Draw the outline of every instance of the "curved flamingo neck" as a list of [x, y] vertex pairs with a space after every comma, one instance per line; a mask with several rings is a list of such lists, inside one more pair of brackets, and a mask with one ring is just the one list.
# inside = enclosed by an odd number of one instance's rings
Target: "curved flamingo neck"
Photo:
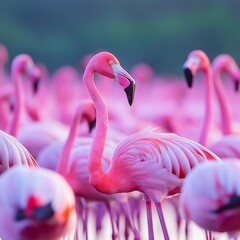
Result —
[[228, 99], [222, 84], [220, 75], [221, 71], [221, 69], [213, 66], [213, 74], [215, 87], [219, 104], [221, 117], [221, 121], [222, 131], [224, 135], [232, 134], [233, 132], [231, 124], [232, 120], [232, 116], [231, 107]]
[[11, 135], [16, 137], [18, 133], [20, 126], [21, 115], [24, 105], [24, 93], [22, 81], [22, 77], [16, 65], [13, 66], [12, 78], [14, 82], [15, 86], [15, 90], [16, 98], [15, 104], [12, 121], [10, 125], [10, 129], [9, 132]]
[[81, 105], [77, 110], [77, 112], [74, 117], [71, 125], [69, 134], [67, 139], [65, 143], [61, 154], [58, 163], [57, 170], [61, 175], [66, 176], [68, 172], [68, 165], [70, 158], [70, 154], [75, 142], [75, 140], [78, 134], [79, 127], [79, 123], [81, 120], [83, 114], [83, 110]]
[[106, 184], [110, 184], [108, 180], [109, 175], [102, 170], [102, 158], [106, 139], [108, 123], [108, 115], [107, 108], [94, 82], [94, 72], [91, 67], [88, 65], [83, 75], [83, 79], [89, 91], [89, 93], [94, 103], [96, 111], [96, 126], [91, 147], [90, 151], [89, 160], [89, 180], [92, 185], [96, 188], [98, 188], [105, 192], [109, 192], [109, 185], [107, 187]]
[[211, 131], [213, 127], [214, 117], [213, 104], [214, 106], [214, 97], [213, 99], [214, 93], [214, 88], [212, 76], [212, 71], [210, 65], [209, 63], [209, 65], [205, 70], [204, 68], [205, 81], [206, 85], [205, 90], [206, 88], [205, 97], [205, 112], [204, 121], [202, 129], [200, 136], [199, 143], [203, 145], [204, 146], [208, 146], [209, 142], [209, 138]]

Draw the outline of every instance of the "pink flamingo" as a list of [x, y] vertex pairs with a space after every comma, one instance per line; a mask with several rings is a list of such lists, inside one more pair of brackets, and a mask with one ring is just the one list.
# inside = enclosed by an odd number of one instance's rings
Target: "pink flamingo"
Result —
[[55, 106], [59, 106], [55, 109], [56, 113], [56, 119], [65, 124], [69, 125], [76, 109], [79, 98], [79, 90], [80, 86], [79, 81], [79, 77], [76, 69], [71, 66], [65, 66], [60, 68], [52, 75], [51, 79], [52, 97], [55, 103]]
[[[99, 192], [89, 185], [88, 162], [88, 157], [92, 141], [92, 137], [81, 137], [76, 139], [79, 131], [78, 128], [80, 120], [85, 119], [88, 121], [91, 131], [92, 124], [96, 119], [95, 107], [92, 101], [81, 101], [78, 107], [70, 128], [70, 132], [65, 144], [59, 141], [51, 145], [40, 154], [38, 160], [41, 167], [49, 167], [64, 176], [65, 178], [71, 186], [76, 196], [82, 197], [90, 201], [100, 201], [105, 203], [110, 212], [114, 239], [116, 235], [114, 228], [113, 217], [110, 207], [111, 202], [117, 202], [121, 203], [130, 223], [135, 235], [135, 239], [140, 238], [137, 231], [130, 216], [130, 209], [126, 202], [127, 196], [118, 194], [107, 195]], [[105, 149], [103, 157], [103, 168], [106, 169], [108, 168], [115, 144], [113, 141], [109, 140], [105, 145]], [[52, 154], [50, 159], [48, 153]], [[46, 159], [46, 152], [48, 156]]]
[[59, 240], [68, 235], [73, 228], [76, 219], [75, 216], [75, 200], [73, 192], [71, 188], [63, 177], [53, 171], [45, 169], [39, 169], [28, 168], [21, 166], [14, 166], [3, 174], [0, 176], [0, 209], [1, 213], [0, 220], [0, 235], [3, 240], [30, 240], [34, 239], [39, 240]]
[[31, 79], [29, 80], [33, 81], [33, 87], [35, 91], [40, 77], [40, 72], [39, 70], [33, 62], [32, 58], [29, 55], [25, 54], [18, 54], [13, 60], [11, 67], [11, 77], [14, 82], [14, 83], [16, 98], [12, 120], [10, 127], [9, 133], [14, 136], [17, 136], [17, 134], [21, 124], [21, 115], [23, 114], [24, 104], [24, 91], [23, 89], [22, 78], [26, 75]]
[[224, 135], [227, 135], [232, 134], [237, 131], [233, 131], [232, 120], [232, 115], [230, 103], [227, 97], [221, 80], [220, 75], [223, 72], [227, 73], [235, 83], [235, 89], [238, 90], [238, 87], [240, 79], [240, 75], [239, 68], [234, 59], [229, 55], [225, 54], [220, 54], [222, 55], [219, 55], [214, 59], [212, 63], [213, 75], [215, 86], [215, 88], [220, 108], [222, 126], [221, 128]]
[[149, 232], [149, 239], [154, 239], [151, 211], [151, 200], [155, 203], [165, 239], [169, 239], [160, 201], [165, 197], [174, 195], [179, 193], [184, 178], [193, 167], [205, 161], [212, 160], [220, 160], [217, 156], [198, 143], [174, 134], [160, 133], [157, 129], [147, 128], [137, 133], [131, 135], [120, 142], [114, 152], [113, 158], [108, 169], [104, 171], [102, 168], [102, 156], [104, 149], [108, 123], [108, 116], [106, 106], [101, 96], [94, 83], [94, 73], [98, 73], [118, 80], [123, 87], [127, 95], [130, 106], [133, 101], [135, 81], [120, 65], [115, 56], [107, 52], [102, 52], [95, 55], [89, 62], [84, 73], [83, 78], [96, 108], [96, 127], [89, 157], [89, 180], [91, 185], [99, 191], [108, 194], [124, 192], [139, 191], [143, 193], [147, 208]]
[[40, 74], [39, 70], [33, 62], [31, 57], [26, 54], [20, 54], [14, 58], [12, 65], [11, 72], [12, 78], [15, 84], [16, 94], [16, 98], [12, 120], [10, 127], [9, 133], [14, 136], [16, 136], [25, 147], [30, 151], [32, 155], [36, 158], [38, 153], [45, 147], [50, 143], [56, 140], [66, 138], [68, 131], [68, 127], [60, 122], [52, 120], [50, 121], [46, 121], [32, 122], [26, 126], [20, 128], [24, 106], [24, 93], [22, 81], [23, 75], [25, 74], [29, 75], [30, 79], [33, 80], [33, 86], [35, 90]]
[[211, 146], [211, 150], [216, 153], [219, 157], [224, 158], [240, 158], [240, 153], [239, 146], [240, 142], [239, 129], [234, 128], [231, 111], [231, 107], [223, 88], [220, 77], [220, 72], [224, 71], [230, 75], [237, 87], [239, 82], [240, 78], [239, 68], [234, 60], [230, 55], [222, 54], [215, 58], [213, 62], [213, 68], [215, 75], [215, 84], [216, 90], [220, 105], [220, 109], [222, 124], [222, 131], [224, 136], [218, 141]]
[[199, 50], [195, 50], [189, 53], [187, 60], [184, 64], [183, 69], [184, 67], [184, 73], [189, 87], [192, 87], [193, 79], [197, 72], [197, 71], [201, 71], [204, 73], [205, 77], [205, 112], [204, 119], [201, 132], [200, 133], [199, 143], [205, 146], [209, 146], [209, 138], [214, 134], [210, 135], [210, 133], [213, 132], [214, 115], [214, 88], [212, 72], [210, 62], [207, 56], [203, 51]]
[[239, 219], [240, 215], [239, 206], [240, 208], [240, 200], [239, 191], [240, 181], [239, 177], [240, 173], [240, 165], [239, 160], [232, 159], [231, 161], [213, 162], [202, 164], [193, 169], [185, 179], [180, 197], [180, 212], [185, 219], [194, 221], [199, 226], [204, 229], [219, 232], [228, 232], [230, 237], [235, 237], [239, 235], [240, 227]]

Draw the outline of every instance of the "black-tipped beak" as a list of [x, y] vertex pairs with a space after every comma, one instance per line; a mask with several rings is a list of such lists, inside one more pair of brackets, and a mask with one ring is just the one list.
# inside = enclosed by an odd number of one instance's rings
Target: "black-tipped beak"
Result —
[[135, 90], [135, 82], [130, 82], [130, 85], [124, 89], [125, 92], [127, 96], [129, 105], [131, 106], [133, 102], [134, 98]]
[[186, 67], [183, 68], [185, 78], [187, 82], [188, 87], [191, 88], [192, 87], [193, 77], [192, 70], [191, 72], [190, 68]]
[[238, 80], [239, 81], [235, 81], [235, 91], [237, 92], [239, 89], [239, 85], [240, 81]]
[[25, 210], [23, 209], [19, 209], [16, 213], [15, 218], [18, 222], [19, 221], [26, 219], [31, 219], [38, 220], [38, 221], [50, 219], [54, 214], [54, 210], [52, 208], [51, 203], [49, 203], [44, 206], [34, 208], [31, 215], [26, 214]]
[[89, 133], [91, 133], [93, 129], [96, 125], [96, 117], [93, 121], [89, 121], [88, 123], [89, 129]]
[[52, 208], [51, 203], [48, 203], [47, 205], [35, 208], [33, 212], [33, 218], [36, 220], [46, 220], [50, 218], [54, 215], [54, 210]]
[[36, 94], [38, 90], [39, 86], [40, 79], [38, 78], [34, 80], [33, 85], [33, 93]]
[[123, 87], [128, 99], [129, 105], [131, 106], [133, 102], [134, 98], [135, 90], [135, 81], [128, 72], [127, 72], [118, 64], [112, 64], [112, 67], [116, 78], [122, 86]]
[[213, 213], [221, 213], [225, 211], [233, 209], [238, 208], [240, 209], [240, 196], [235, 196], [237, 195], [233, 196], [229, 199], [229, 200], [227, 204], [225, 204], [217, 209], [213, 211], [215, 212]]

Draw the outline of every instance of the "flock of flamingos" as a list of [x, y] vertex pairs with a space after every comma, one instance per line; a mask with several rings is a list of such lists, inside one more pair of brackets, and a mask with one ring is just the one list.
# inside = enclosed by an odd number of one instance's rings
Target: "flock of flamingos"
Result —
[[123, 69], [115, 55], [108, 52], [101, 52], [84, 58], [79, 69], [66, 65], [50, 75], [45, 64], [36, 64], [28, 54], [20, 54], [14, 57], [10, 71], [4, 70], [9, 55], [4, 45], [0, 45], [0, 173], [0, 236], [2, 240], [31, 240], [126, 239], [162, 239], [166, 240], [173, 239], [237, 239], [240, 229], [240, 137], [239, 118], [237, 105], [240, 100], [237, 93], [240, 76], [240, 70], [234, 59], [226, 54], [219, 55], [211, 62], [206, 54], [200, 50], [191, 51], [182, 64], [185, 80], [169, 76], [158, 76], [146, 63], [138, 64], [129, 72]]

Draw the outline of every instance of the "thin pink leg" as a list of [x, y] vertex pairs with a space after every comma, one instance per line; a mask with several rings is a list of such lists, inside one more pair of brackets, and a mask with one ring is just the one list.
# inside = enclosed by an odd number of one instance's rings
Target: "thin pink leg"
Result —
[[154, 233], [153, 226], [152, 215], [151, 200], [147, 197], [148, 196], [144, 194], [144, 199], [146, 204], [147, 218], [148, 226], [148, 230], [149, 240], [154, 240]]
[[164, 217], [162, 209], [162, 206], [160, 202], [155, 202], [155, 206], [156, 206], [160, 222], [160, 224], [161, 224], [164, 237], [165, 240], [169, 240], [170, 239], [168, 233]]
[[112, 240], [113, 240], [117, 239], [117, 235], [118, 236], [115, 230], [114, 223], [114, 216], [111, 205], [109, 204], [111, 203], [106, 203], [107, 208], [110, 216], [110, 218], [112, 229]]
[[140, 238], [139, 233], [133, 221], [130, 207], [128, 203], [124, 202], [123, 201], [122, 205], [124, 212], [127, 218], [127, 220], [126, 218], [128, 224], [130, 224], [130, 228], [131, 228], [134, 234], [134, 238], [135, 240], [139, 240]]
[[85, 210], [84, 225], [84, 230], [86, 238], [86, 240], [88, 240], [88, 221], [89, 211], [89, 207], [87, 206], [86, 205]]

